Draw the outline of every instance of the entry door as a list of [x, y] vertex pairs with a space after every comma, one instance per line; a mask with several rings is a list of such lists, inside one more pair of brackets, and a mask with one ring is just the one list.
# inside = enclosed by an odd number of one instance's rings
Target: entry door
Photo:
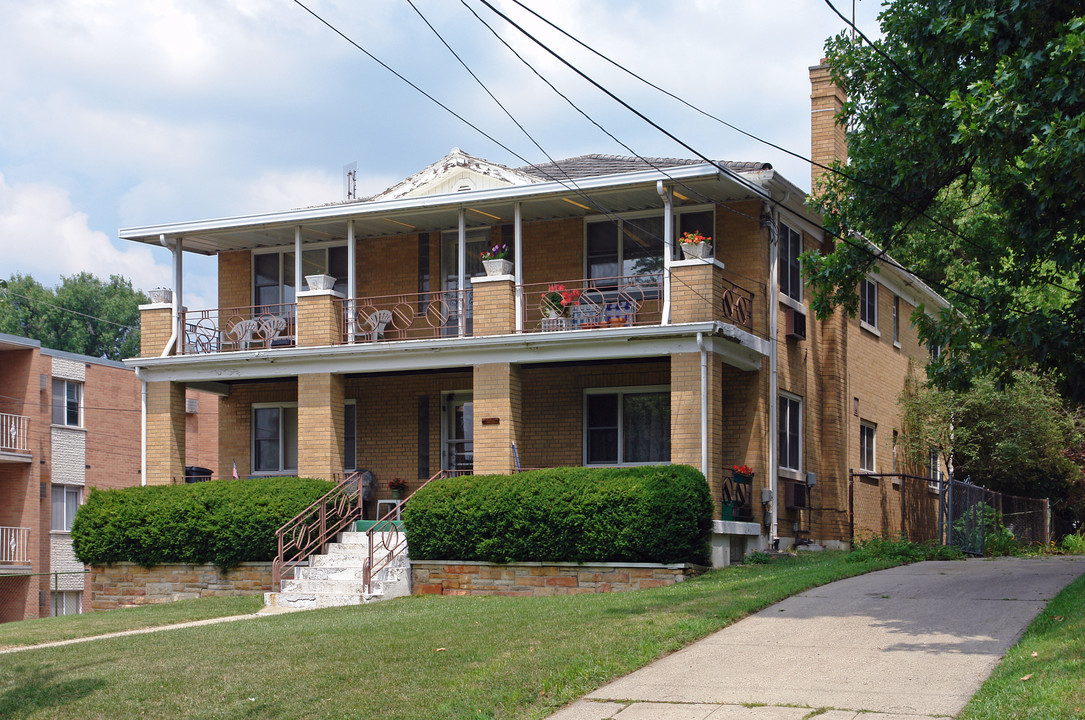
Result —
[[470, 474], [473, 469], [473, 413], [472, 392], [446, 394], [443, 405], [442, 452], [442, 468], [447, 471]]

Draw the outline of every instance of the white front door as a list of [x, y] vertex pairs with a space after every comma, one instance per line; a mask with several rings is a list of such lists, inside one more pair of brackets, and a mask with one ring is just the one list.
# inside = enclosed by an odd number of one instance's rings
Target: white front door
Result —
[[442, 405], [442, 469], [447, 471], [471, 474], [473, 467], [473, 405], [471, 391], [445, 394]]

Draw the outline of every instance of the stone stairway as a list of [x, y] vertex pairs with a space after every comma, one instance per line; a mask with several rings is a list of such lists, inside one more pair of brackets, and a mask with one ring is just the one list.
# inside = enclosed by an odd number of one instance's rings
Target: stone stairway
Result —
[[[283, 578], [280, 592], [265, 593], [265, 609], [261, 612], [275, 612], [362, 604], [410, 595], [410, 565], [406, 550], [400, 553], [389, 566], [379, 571], [373, 579], [371, 593], [364, 592], [363, 579], [363, 566], [368, 557], [367, 535], [363, 532], [341, 532], [337, 542], [329, 543], [324, 554], [312, 556], [309, 565], [295, 568], [293, 579]], [[391, 546], [397, 533], [387, 533], [385, 539]]]

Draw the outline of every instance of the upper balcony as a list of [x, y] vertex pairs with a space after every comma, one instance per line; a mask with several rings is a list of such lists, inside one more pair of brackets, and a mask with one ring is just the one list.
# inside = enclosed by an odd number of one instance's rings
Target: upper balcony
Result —
[[29, 437], [30, 417], [4, 413], [0, 413], [0, 463], [11, 462], [29, 463], [32, 459]]
[[[650, 328], [682, 322], [721, 322], [754, 333], [754, 293], [726, 277], [719, 263], [678, 263], [669, 276], [660, 273], [515, 284], [513, 276], [478, 277], [470, 289], [348, 298], [332, 291], [302, 293], [297, 302], [181, 312], [184, 335], [174, 354], [197, 355], [338, 345], [366, 345], [422, 340], [456, 343], [460, 338], [559, 332], [598, 333], [621, 328]], [[167, 307], [146, 309], [145, 322], [151, 325], [167, 320]]]

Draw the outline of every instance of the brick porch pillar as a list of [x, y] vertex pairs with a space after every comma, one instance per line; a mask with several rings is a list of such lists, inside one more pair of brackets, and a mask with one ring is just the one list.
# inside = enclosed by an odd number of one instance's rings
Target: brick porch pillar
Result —
[[478, 277], [472, 279], [473, 336], [481, 336], [509, 334], [515, 332], [515, 284], [512, 274], [490, 277]]
[[298, 376], [298, 472], [301, 477], [330, 479], [343, 472], [344, 426], [344, 376], [327, 373], [317, 373]]
[[297, 346], [302, 347], [319, 347], [341, 344], [342, 336], [340, 317], [342, 305], [337, 300], [342, 298], [343, 294], [330, 290], [318, 290], [297, 292]]
[[147, 464], [147, 476], [145, 480], [147, 485], [169, 484], [173, 481], [183, 482], [186, 435], [185, 388], [184, 383], [164, 382], [147, 382]]
[[700, 353], [681, 353], [671, 355], [671, 390], [670, 401], [671, 423], [671, 463], [686, 464], [702, 470], [707, 477], [715, 508], [714, 517], [719, 518], [721, 496], [724, 473], [723, 460], [724, 448], [722, 367], [720, 359], [712, 353], [708, 353], [707, 372], [708, 444], [707, 455], [707, 468], [702, 468], [701, 441], [701, 374]]
[[[140, 357], [159, 357], [164, 349], [172, 333], [172, 303], [152, 303], [139, 306], [140, 314]], [[170, 354], [179, 354], [176, 345]]]
[[473, 391], [474, 474], [511, 474], [516, 468], [513, 446], [522, 447], [520, 440], [521, 428], [521, 378], [519, 366], [507, 363], [493, 363], [474, 366]]

